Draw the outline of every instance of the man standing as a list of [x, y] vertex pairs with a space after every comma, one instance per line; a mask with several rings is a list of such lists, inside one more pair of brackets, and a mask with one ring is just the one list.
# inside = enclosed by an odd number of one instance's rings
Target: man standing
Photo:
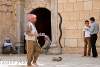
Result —
[[32, 14], [28, 14], [28, 18], [27, 16], [28, 20], [26, 28], [25, 35], [25, 36], [27, 48], [26, 47], [27, 53], [27, 61], [28, 59], [27, 65], [30, 66], [31, 66], [31, 62], [32, 63], [36, 66], [37, 65], [36, 62], [38, 58], [41, 51], [41, 50], [37, 42], [37, 38], [38, 34], [35, 26], [35, 23], [37, 19], [37, 16]]
[[90, 28], [91, 36], [91, 41], [92, 51], [93, 57], [98, 57], [97, 48], [96, 50], [96, 45], [97, 35], [99, 31], [99, 26], [96, 22], [94, 17], [91, 17], [90, 20], [91, 24]]

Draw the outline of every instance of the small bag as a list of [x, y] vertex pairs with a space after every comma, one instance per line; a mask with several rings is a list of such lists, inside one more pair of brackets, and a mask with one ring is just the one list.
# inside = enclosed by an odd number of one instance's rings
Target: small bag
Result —
[[31, 40], [36, 41], [36, 39], [37, 41], [36, 36], [33, 36], [25, 35], [25, 39], [27, 40]]

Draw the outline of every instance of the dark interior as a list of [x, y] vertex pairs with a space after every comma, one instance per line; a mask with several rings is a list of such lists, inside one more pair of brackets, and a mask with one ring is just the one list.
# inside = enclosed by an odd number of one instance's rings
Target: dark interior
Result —
[[[42, 7], [34, 9], [29, 13], [37, 15], [37, 23], [35, 24], [36, 26], [36, 30], [37, 28], [38, 33], [44, 33], [49, 36], [50, 39], [52, 39], [51, 36], [51, 11], [46, 8], [43, 8]], [[38, 37], [38, 40], [41, 47], [43, 46], [45, 42], [44, 37], [40, 36], [42, 37]]]

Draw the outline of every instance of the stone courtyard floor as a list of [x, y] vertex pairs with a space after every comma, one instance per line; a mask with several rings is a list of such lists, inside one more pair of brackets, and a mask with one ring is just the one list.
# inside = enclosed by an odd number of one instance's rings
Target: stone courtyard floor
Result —
[[[100, 67], [100, 55], [98, 58], [88, 57], [82, 57], [82, 55], [78, 54], [69, 54], [55, 55], [43, 55], [43, 54], [39, 57], [38, 64], [39, 66], [37, 67]], [[26, 55], [8, 55], [10, 56], [6, 55], [0, 55], [0, 67], [27, 67], [26, 62]], [[59, 62], [53, 61], [52, 60], [53, 57], [59, 57], [60, 55], [63, 59], [63, 60]]]

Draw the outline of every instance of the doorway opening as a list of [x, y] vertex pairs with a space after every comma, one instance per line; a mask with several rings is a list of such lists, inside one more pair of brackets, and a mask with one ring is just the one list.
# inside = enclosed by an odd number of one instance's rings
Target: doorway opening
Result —
[[[47, 35], [50, 39], [51, 40], [52, 40], [51, 29], [51, 11], [46, 8], [40, 7], [35, 9], [34, 9], [29, 13], [37, 15], [37, 23], [35, 24], [36, 26], [36, 30], [37, 28], [38, 33], [45, 33], [45, 35]], [[40, 36], [42, 37], [38, 37], [38, 40], [41, 47], [43, 46], [45, 42], [44, 37]]]

